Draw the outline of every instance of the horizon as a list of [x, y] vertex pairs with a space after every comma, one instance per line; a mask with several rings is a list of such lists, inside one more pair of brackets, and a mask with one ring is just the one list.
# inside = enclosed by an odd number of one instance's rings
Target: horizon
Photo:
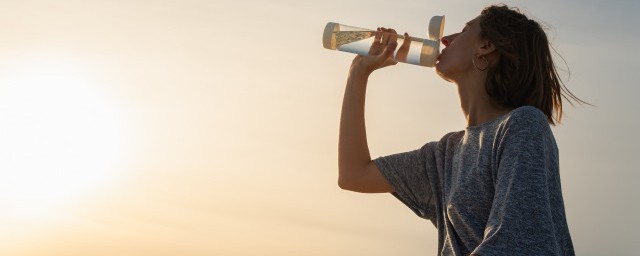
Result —
[[[337, 184], [337, 147], [340, 110], [348, 69], [354, 54], [323, 49], [322, 34], [327, 21], [367, 28], [382, 26], [426, 38], [429, 18], [446, 14], [445, 35], [457, 32], [492, 1], [399, 1], [389, 7], [377, 2], [330, 2], [197, 0], [75, 1], [11, 0], [0, 3], [0, 117], [0, 255], [413, 255], [436, 254], [438, 232], [431, 222], [421, 219], [390, 194], [361, 194], [341, 190]], [[639, 24], [640, 3], [633, 1], [506, 1], [529, 17], [542, 23], [557, 54], [553, 56], [561, 76], [572, 93], [595, 106], [565, 104], [563, 123], [552, 127], [559, 149], [562, 187], [568, 223], [577, 255], [633, 255], [640, 228], [637, 181], [639, 177], [633, 154], [640, 151], [639, 121], [634, 112], [640, 105], [635, 96], [640, 94], [634, 74], [640, 54], [635, 49], [640, 42], [635, 24]], [[368, 141], [372, 158], [412, 150], [466, 126], [455, 86], [439, 78], [434, 69], [400, 63], [394, 67], [374, 72], [368, 83], [366, 116]]]

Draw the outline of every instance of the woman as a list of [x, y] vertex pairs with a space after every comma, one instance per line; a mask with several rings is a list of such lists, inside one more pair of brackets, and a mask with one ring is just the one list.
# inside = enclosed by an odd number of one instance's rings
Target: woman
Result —
[[[369, 56], [357, 56], [351, 65], [342, 107], [339, 143], [339, 186], [344, 189], [360, 192], [375, 193], [390, 192], [421, 217], [428, 219], [439, 229], [439, 255], [575, 255], [567, 224], [560, 185], [558, 151], [550, 125], [560, 121], [562, 114], [562, 96], [582, 102], [565, 89], [557, 76], [545, 33], [537, 22], [506, 6], [491, 6], [484, 9], [479, 16], [468, 22], [462, 31], [442, 38], [444, 47], [436, 65], [436, 71], [441, 77], [457, 86], [462, 109], [468, 125], [464, 130], [446, 134], [441, 140], [428, 143], [414, 151], [379, 158], [372, 161], [367, 144], [364, 115], [366, 86], [369, 75], [375, 70], [398, 63], [391, 57], [397, 45], [394, 29], [379, 28]], [[409, 41], [405, 39], [395, 58], [405, 58]]]

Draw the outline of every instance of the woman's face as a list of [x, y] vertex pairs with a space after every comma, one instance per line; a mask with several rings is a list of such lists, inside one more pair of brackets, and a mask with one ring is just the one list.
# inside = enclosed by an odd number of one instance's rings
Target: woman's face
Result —
[[477, 51], [482, 45], [481, 34], [481, 28], [479, 24], [480, 17], [476, 17], [476, 18], [466, 23], [466, 24], [462, 31], [457, 33], [446, 36], [441, 39], [442, 44], [445, 46], [438, 58], [438, 61], [436, 65], [436, 70], [439, 75], [446, 80], [454, 82], [465, 76], [467, 74], [473, 71], [474, 67], [472, 63], [472, 60]]

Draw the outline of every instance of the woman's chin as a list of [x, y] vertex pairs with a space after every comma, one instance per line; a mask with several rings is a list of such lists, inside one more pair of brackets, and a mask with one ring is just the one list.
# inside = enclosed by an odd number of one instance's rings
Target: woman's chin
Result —
[[440, 76], [440, 77], [449, 82], [453, 82], [452, 81], [447, 75], [445, 71], [444, 73], [443, 67], [440, 62], [437, 62], [435, 66], [436, 73]]
[[434, 67], [436, 72], [439, 75], [444, 78], [443, 67], [442, 63], [439, 61], [437, 61]]

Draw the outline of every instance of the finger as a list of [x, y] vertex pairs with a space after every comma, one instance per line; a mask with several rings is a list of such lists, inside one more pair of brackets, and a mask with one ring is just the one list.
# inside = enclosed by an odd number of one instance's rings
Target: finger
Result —
[[387, 44], [389, 45], [394, 44], [394, 46], [391, 52], [391, 58], [395, 58], [395, 50], [397, 47], [397, 32], [393, 29], [388, 29], [387, 32]]
[[404, 35], [404, 39], [402, 44], [398, 50], [397, 54], [396, 55], [396, 60], [406, 62], [407, 60], [408, 52], [410, 47], [411, 41], [411, 39], [408, 33], [405, 32]]
[[382, 35], [382, 32], [380, 27], [378, 27], [375, 33], [374, 42], [375, 43], [379, 43], [381, 39]]
[[379, 56], [382, 60], [383, 61], [392, 60], [393, 62], [393, 53], [394, 53], [397, 46], [397, 42], [395, 41], [390, 41], [380, 56]]
[[392, 42], [396, 42], [397, 44], [397, 33], [395, 30], [391, 29], [387, 29], [385, 32], [385, 34], [383, 40], [383, 45], [388, 45]]
[[392, 35], [391, 30], [393, 29], [387, 29], [383, 28], [383, 36], [381, 40], [382, 41], [382, 45], [388, 45], [391, 40], [390, 40]]
[[379, 26], [376, 31], [372, 32], [374, 33], [374, 39], [368, 53], [370, 54], [368, 55], [375, 55], [379, 54], [382, 50], [381, 47], [382, 47], [380, 42], [382, 35], [381, 29]]
[[409, 48], [411, 42], [411, 38], [408, 33], [405, 32], [404, 35], [404, 39], [402, 44], [400, 50], [407, 49]]

